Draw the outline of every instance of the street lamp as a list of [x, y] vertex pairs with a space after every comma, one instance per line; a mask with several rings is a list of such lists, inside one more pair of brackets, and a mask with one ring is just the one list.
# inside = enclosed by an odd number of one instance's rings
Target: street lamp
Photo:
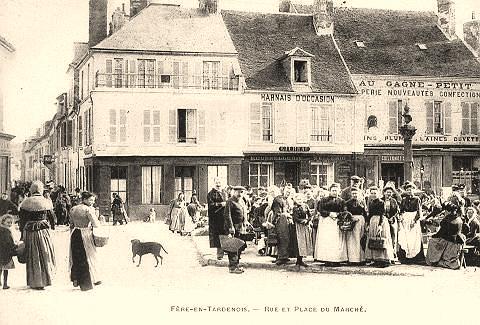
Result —
[[403, 138], [404, 142], [404, 173], [405, 181], [413, 181], [413, 158], [412, 139], [416, 132], [416, 128], [412, 125], [408, 124], [412, 121], [412, 117], [409, 113], [410, 109], [406, 103], [404, 107], [404, 110], [402, 115], [404, 119], [404, 124], [400, 128], [400, 133]]

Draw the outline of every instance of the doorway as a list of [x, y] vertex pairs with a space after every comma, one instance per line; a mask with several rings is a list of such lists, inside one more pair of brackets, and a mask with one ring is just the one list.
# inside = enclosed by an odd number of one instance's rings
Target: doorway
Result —
[[177, 198], [179, 193], [182, 192], [185, 194], [185, 201], [190, 202], [194, 187], [194, 181], [195, 167], [191, 166], [175, 166], [175, 198]]
[[382, 163], [381, 168], [381, 177], [383, 180], [385, 184], [390, 181], [394, 182], [396, 187], [397, 188], [398, 188], [403, 185], [404, 181], [404, 170], [403, 163]]
[[297, 187], [299, 183], [299, 163], [295, 162], [286, 162], [285, 165], [285, 181], [286, 183], [290, 183], [294, 186], [292, 187]]

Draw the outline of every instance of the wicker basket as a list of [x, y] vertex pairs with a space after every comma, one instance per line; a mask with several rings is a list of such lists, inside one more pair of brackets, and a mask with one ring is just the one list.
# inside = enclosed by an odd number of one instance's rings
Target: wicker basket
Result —
[[93, 238], [95, 247], [103, 247], [108, 244], [109, 237], [108, 236], [104, 236], [96, 235], [94, 233]]

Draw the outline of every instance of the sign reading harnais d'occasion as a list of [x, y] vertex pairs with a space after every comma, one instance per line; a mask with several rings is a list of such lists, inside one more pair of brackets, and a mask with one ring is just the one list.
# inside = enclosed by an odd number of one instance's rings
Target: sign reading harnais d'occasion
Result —
[[335, 103], [335, 96], [330, 95], [308, 94], [301, 94], [279, 93], [261, 93], [260, 97], [262, 101], [269, 102], [298, 102], [321, 103]]

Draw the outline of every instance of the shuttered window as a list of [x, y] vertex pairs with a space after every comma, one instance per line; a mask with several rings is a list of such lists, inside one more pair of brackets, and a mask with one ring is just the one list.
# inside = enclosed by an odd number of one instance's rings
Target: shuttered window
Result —
[[144, 132], [144, 142], [160, 142], [160, 110], [144, 110], [143, 126]]
[[127, 142], [127, 111], [124, 109], [117, 110], [113, 109], [110, 109], [109, 114], [109, 119], [110, 123], [109, 134], [110, 142]]
[[390, 101], [388, 105], [389, 131], [390, 134], [399, 134], [399, 131], [401, 126], [403, 122], [403, 116], [402, 118], [403, 109], [404, 103], [403, 105], [403, 100], [399, 99], [399, 100]]
[[479, 103], [469, 103], [461, 102], [462, 118], [462, 134], [467, 135], [478, 135], [478, 125]]
[[78, 146], [83, 146], [83, 120], [81, 115], [79, 115], [78, 118]]
[[[105, 86], [108, 87], [112, 87], [112, 79], [113, 67], [111, 58], [106, 60], [105, 79]], [[83, 99], [83, 94], [82, 97]]]

